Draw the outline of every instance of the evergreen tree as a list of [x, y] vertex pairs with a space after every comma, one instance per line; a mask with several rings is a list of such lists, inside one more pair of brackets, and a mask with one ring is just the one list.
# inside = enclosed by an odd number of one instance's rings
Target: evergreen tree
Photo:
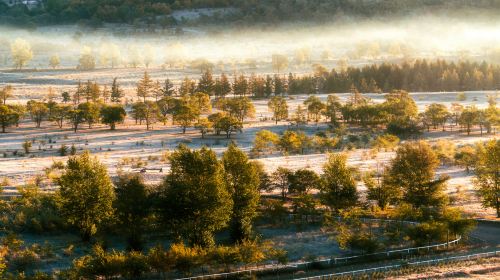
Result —
[[202, 92], [207, 94], [211, 97], [214, 93], [214, 82], [211, 71], [210, 70], [206, 70], [202, 75], [198, 83], [197, 91]]
[[120, 87], [120, 86], [118, 82], [116, 77], [115, 79], [114, 77], [111, 89], [111, 102], [120, 103], [123, 96], [123, 91]]

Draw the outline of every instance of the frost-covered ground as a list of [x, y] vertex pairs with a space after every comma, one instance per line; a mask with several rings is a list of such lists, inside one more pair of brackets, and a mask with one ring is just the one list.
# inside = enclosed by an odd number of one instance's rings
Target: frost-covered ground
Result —
[[[198, 148], [204, 145], [213, 149], [220, 155], [230, 142], [222, 136], [209, 135], [203, 140], [195, 129], [188, 129], [187, 134], [182, 134], [178, 126], [156, 124], [153, 130], [147, 131], [144, 125], [136, 125], [131, 119], [127, 119], [126, 123], [118, 126], [116, 131], [110, 131], [107, 127], [100, 125], [88, 130], [84, 125], [76, 134], [67, 126], [61, 130], [51, 123], [45, 121], [40, 129], [34, 128], [33, 123], [28, 120], [24, 121], [19, 128], [10, 128], [6, 134], [0, 134], [0, 154], [6, 153], [7, 157], [0, 158], [0, 179], [7, 178], [10, 185], [3, 190], [9, 194], [17, 193], [16, 186], [28, 183], [38, 174], [43, 174], [45, 168], [51, 166], [54, 161], [63, 161], [67, 158], [58, 156], [58, 150], [63, 143], [67, 146], [75, 145], [78, 150], [86, 149], [98, 156], [101, 161], [107, 165], [111, 175], [116, 176], [119, 171], [137, 171], [130, 163], [120, 166], [121, 161], [141, 159], [150, 168], [164, 168], [163, 173], [149, 172], [144, 175], [149, 183], [159, 183], [168, 169], [168, 164], [161, 160], [162, 155], [169, 150], [175, 149], [182, 142], [193, 148]], [[471, 180], [473, 176], [461, 168], [452, 166], [444, 166], [439, 169], [439, 174], [447, 174], [451, 176], [448, 191], [458, 197], [457, 203], [464, 206], [468, 212], [479, 216], [492, 215], [492, 210], [483, 210], [474, 194]], [[248, 120], [242, 133], [233, 135], [232, 139], [247, 152], [251, 149], [255, 134], [262, 129], [269, 129], [279, 134], [288, 128], [288, 122], [281, 122], [276, 125], [273, 121], [268, 120], [271, 116], [267, 109], [267, 100], [254, 100], [256, 111], [255, 118]], [[285, 156], [275, 153], [258, 159], [270, 173], [280, 166], [294, 169], [307, 168], [320, 172], [327, 158], [327, 154], [313, 154]], [[346, 152], [348, 156], [348, 164], [362, 171], [379, 170], [390, 161], [394, 153], [389, 151], [382, 151], [373, 156], [369, 149], [357, 149]], [[480, 136], [477, 130], [470, 137], [463, 133], [438, 130], [424, 133], [421, 137], [432, 142], [441, 139], [447, 139], [458, 145], [463, 145], [498, 137], [498, 135], [486, 135]], [[448, 105], [455, 101], [457, 93], [412, 93], [421, 111], [431, 102], [440, 102]], [[476, 92], [467, 92], [467, 101], [459, 102], [464, 105], [475, 104], [479, 107], [486, 107], [486, 95], [492, 93]], [[27, 140], [34, 141], [32, 152], [27, 156], [13, 156], [14, 151], [22, 152], [22, 143]], [[307, 98], [306, 94], [291, 97], [288, 104], [292, 111]], [[326, 128], [325, 124], [308, 124], [304, 129], [309, 135]], [[382, 101], [383, 95], [368, 94], [376, 103]], [[341, 99], [347, 98], [348, 94], [339, 94]], [[320, 98], [325, 99], [327, 95], [320, 95]], [[360, 190], [365, 190], [360, 183]]]

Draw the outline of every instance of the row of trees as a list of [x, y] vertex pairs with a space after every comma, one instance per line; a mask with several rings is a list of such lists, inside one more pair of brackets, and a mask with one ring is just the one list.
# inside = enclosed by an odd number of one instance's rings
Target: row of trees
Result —
[[197, 151], [181, 146], [169, 156], [171, 171], [165, 178], [161, 186], [153, 188], [145, 184], [140, 175], [123, 175], [114, 184], [109, 176], [105, 166], [87, 152], [79, 156], [70, 157], [66, 165], [60, 164], [54, 167], [61, 173], [56, 181], [59, 186], [57, 194], [53, 196], [54, 201], [52, 213], [59, 217], [61, 221], [78, 229], [83, 240], [88, 241], [102, 228], [113, 224], [127, 237], [127, 241], [131, 249], [138, 250], [142, 248], [143, 236], [151, 226], [150, 221], [160, 213], [159, 221], [174, 241], [207, 247], [214, 247], [214, 233], [228, 227], [234, 242], [241, 242], [252, 237], [252, 221], [256, 216], [259, 199], [260, 175], [258, 166], [248, 160], [247, 156], [232, 143], [219, 161], [214, 152], [206, 148]]

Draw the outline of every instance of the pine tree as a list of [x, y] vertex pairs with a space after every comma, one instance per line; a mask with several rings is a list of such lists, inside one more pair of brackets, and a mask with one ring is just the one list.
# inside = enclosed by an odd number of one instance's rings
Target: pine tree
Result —
[[111, 89], [111, 102], [120, 103], [123, 96], [123, 92], [122, 89], [121, 89], [116, 77], [113, 80], [112, 86]]
[[210, 70], [206, 70], [202, 75], [198, 83], [197, 91], [202, 92], [207, 94], [210, 96], [214, 95], [214, 83], [211, 71]]

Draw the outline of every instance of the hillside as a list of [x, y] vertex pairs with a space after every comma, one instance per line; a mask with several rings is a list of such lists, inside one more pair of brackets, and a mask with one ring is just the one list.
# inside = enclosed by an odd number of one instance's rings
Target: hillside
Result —
[[[39, 6], [29, 8], [22, 4], [8, 6], [5, 1], [0, 1], [0, 23], [18, 26], [32, 27], [36, 25], [61, 24], [72, 24], [76, 23], [91, 26], [99, 26], [105, 23], [113, 23], [144, 24], [168, 27], [184, 24], [194, 25], [212, 23], [230, 23], [245, 26], [259, 24], [274, 24], [297, 21], [326, 22], [341, 18], [353, 16], [367, 18], [378, 16], [402, 16], [414, 13], [448, 13], [451, 9], [455, 12], [468, 12], [483, 9], [493, 13], [500, 8], [500, 2], [485, 0], [472, 1], [456, 0], [447, 1], [443, 0], [364, 0], [360, 1], [350, 0], [256, 0], [142, 0], [135, 1], [127, 0], [106, 0], [102, 1], [92, 0], [71, 1], [67, 0], [43, 0]], [[180, 18], [171, 15], [176, 11], [196, 11], [196, 9], [203, 9], [196, 17]], [[220, 8], [230, 8], [221, 12]]]

